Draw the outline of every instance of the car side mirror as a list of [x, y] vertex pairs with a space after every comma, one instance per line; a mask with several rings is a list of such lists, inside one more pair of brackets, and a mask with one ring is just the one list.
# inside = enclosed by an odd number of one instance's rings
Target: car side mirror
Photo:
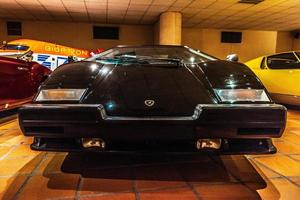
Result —
[[17, 58], [23, 60], [27, 62], [31, 62], [33, 59], [33, 52], [31, 51], [29, 51], [25, 53], [21, 56]]
[[71, 63], [79, 61], [77, 60], [79, 59], [75, 56], [68, 56], [68, 63]]
[[237, 54], [229, 54], [231, 55], [227, 55], [226, 60], [232, 62], [238, 62], [239, 60], [239, 58]]

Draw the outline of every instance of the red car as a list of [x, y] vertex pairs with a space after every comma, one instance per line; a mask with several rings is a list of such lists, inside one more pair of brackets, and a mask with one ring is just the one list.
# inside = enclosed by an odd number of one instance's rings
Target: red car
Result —
[[18, 58], [0, 57], [0, 111], [6, 110], [18, 107], [20, 105], [31, 101], [33, 96], [36, 92], [40, 84], [47, 78], [51, 71], [47, 68], [35, 62], [30, 61], [30, 55], [24, 55]]

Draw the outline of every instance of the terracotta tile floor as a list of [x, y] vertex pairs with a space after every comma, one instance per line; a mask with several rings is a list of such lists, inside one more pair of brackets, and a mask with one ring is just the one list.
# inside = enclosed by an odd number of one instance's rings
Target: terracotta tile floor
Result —
[[300, 193], [300, 111], [290, 110], [288, 114], [288, 121], [286, 130], [282, 138], [273, 140], [278, 149], [278, 153], [273, 155], [239, 156], [228, 156], [163, 154], [163, 153], [154, 155], [98, 154], [55, 153], [35, 152], [30, 150], [29, 145], [32, 139], [23, 137], [18, 126], [17, 119], [10, 119], [9, 121], [0, 123], [0, 199], [80, 199], [135, 200], [174, 200], [181, 199], [202, 200], [211, 199], [215, 200], [224, 199], [299, 199]]

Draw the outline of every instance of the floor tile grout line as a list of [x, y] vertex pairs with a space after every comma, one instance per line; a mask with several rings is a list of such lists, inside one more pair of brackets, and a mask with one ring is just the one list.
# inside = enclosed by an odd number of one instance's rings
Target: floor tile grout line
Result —
[[285, 142], [298, 146], [300, 146], [300, 144], [292, 142], [283, 138], [281, 138], [279, 139], [283, 141], [281, 142]]
[[285, 177], [285, 176], [278, 172], [269, 167], [260, 161], [258, 160], [253, 159], [253, 161], [266, 168], [274, 173], [278, 174], [283, 177]]
[[197, 191], [193, 185], [194, 184], [192, 184], [186, 180], [185, 181], [185, 182], [188, 187], [193, 193], [194, 195], [197, 200], [202, 200], [202, 199], [199, 192]]
[[251, 164], [252, 165], [256, 165], [257, 168], [259, 168], [265, 177], [262, 178], [268, 179], [276, 178], [280, 177], [284, 177], [282, 175], [276, 172], [270, 171], [276, 174], [277, 176], [276, 177], [272, 177], [272, 178], [271, 177], [267, 177], [263, 172], [260, 167], [263, 167], [267, 169], [267, 170], [271, 170], [270, 169], [265, 167], [266, 166], [261, 165], [261, 163], [259, 163], [252, 159], [248, 159]]
[[94, 191], [96, 192], [92, 191], [95, 193], [88, 194], [84, 194], [80, 195], [80, 198], [92, 197], [103, 196], [112, 196], [120, 194], [133, 193], [132, 190], [127, 190], [129, 191], [115, 192], [98, 192]]
[[[184, 189], [188, 187], [184, 181], [185, 185], [169, 187], [165, 187], [150, 189], [141, 189], [140, 192], [150, 192], [163, 191], [167, 191], [177, 189]], [[99, 193], [88, 194], [80, 195], [81, 198], [89, 197], [104, 196], [114, 195], [127, 193], [132, 191], [129, 190], [128, 191], [116, 192], [111, 192], [103, 193], [99, 192]], [[223, 185], [232, 184], [232, 185], [236, 184], [240, 184], [240, 182], [235, 182], [223, 183], [219, 182], [221, 183], [205, 183], [208, 185]], [[257, 183], [254, 181], [248, 181], [245, 183]], [[284, 177], [275, 177], [271, 179], [277, 179], [282, 178]], [[197, 183], [196, 185], [198, 185]]]
[[287, 154], [286, 156], [293, 160], [297, 162], [300, 162], [300, 159], [298, 159], [291, 157], [294, 155]]
[[[236, 176], [230, 171], [228, 171], [229, 174], [238, 181], [238, 183], [242, 184], [244, 186], [251, 192], [252, 192], [254, 191], [250, 188], [252, 187], [250, 187], [246, 184], [244, 184], [248, 182], [243, 181]], [[214, 162], [217, 164], [219, 163], [214, 159], [211, 157], [211, 158], [213, 161]], [[222, 164], [221, 167], [225, 170], [227, 170]], [[244, 155], [243, 157], [248, 160], [246, 156]]]
[[149, 192], [164, 191], [177, 189], [186, 188], [186, 183], [185, 185], [177, 186], [173, 186], [165, 187], [155, 188], [141, 189], [140, 192]]
[[21, 144], [17, 145], [14, 145], [13, 148], [10, 149], [6, 154], [1, 157], [0, 156], [0, 161], [2, 161], [6, 158], [7, 158], [9, 154], [13, 152], [17, 147], [21, 145]]
[[135, 200], [140, 200], [141, 198], [140, 197], [140, 193], [137, 187], [137, 184], [135, 179], [132, 180], [133, 184], [133, 191], [135, 195]]
[[8, 118], [6, 117], [4, 117], [8, 119], [7, 121], [0, 122], [0, 126], [5, 126], [11, 123], [15, 123], [14, 122], [18, 120], [16, 119], [18, 119], [16, 115], [11, 115], [11, 120], [8, 116]]
[[[136, 178], [135, 171], [134, 173], [134, 169], [136, 166], [134, 165], [129, 165], [130, 170], [130, 174], [132, 182], [132, 186], [133, 192], [135, 196], [135, 200], [139, 200], [141, 199], [140, 197], [140, 193], [138, 189]], [[132, 161], [132, 157], [130, 157], [131, 162]]]
[[57, 197], [51, 198], [47, 198], [47, 200], [68, 200], [72, 199], [72, 196], [66, 196], [62, 197]]
[[288, 176], [285, 176], [278, 172], [268, 167], [268, 166], [257, 160], [254, 162], [257, 162], [268, 169], [273, 172], [281, 175], [282, 177], [283, 178], [287, 180], [293, 184], [298, 187], [300, 187], [300, 184], [297, 183], [288, 178]]
[[[152, 166], [161, 165], [178, 164], [182, 164], [180, 163], [184, 164], [197, 163], [201, 161], [185, 161], [171, 162], [165, 161], [167, 162], [161, 162], [155, 163], [151, 164], [153, 163], [140, 164], [130, 165], [133, 167], [141, 167], [148, 166], [146, 167], [150, 166], [150, 167]], [[102, 170], [113, 169], [117, 169], [128, 168], [128, 165], [118, 165], [120, 166], [112, 167], [108, 167], [98, 168], [99, 167], [92, 168], [94, 167], [90, 168], [86, 168], [89, 169], [97, 169]]]
[[272, 172], [281, 176], [282, 177], [286, 177], [284, 176], [280, 173], [276, 171], [264, 164], [258, 160], [252, 158], [253, 162], [258, 164], [259, 165], [264, 167]]
[[[175, 169], [180, 176], [183, 180], [185, 184], [192, 192], [197, 200], [202, 200], [200, 193], [197, 191], [193, 185], [193, 184], [190, 183], [186, 178], [180, 171], [179, 169], [178, 171], [178, 167], [175, 167]], [[169, 164], [172, 164], [170, 161]]]
[[250, 156], [252, 159], [261, 158], [267, 158], [274, 157], [280, 155], [284, 155], [282, 152], [278, 151], [274, 154], [270, 154], [264, 155], [266, 154], [260, 155], [243, 155], [248, 159]]
[[[185, 182], [184, 183], [185, 185], [178, 186], [164, 187], [158, 188], [142, 189], [138, 191], [143, 192], [148, 192], [165, 191], [177, 189], [183, 189], [187, 188], [187, 186]], [[104, 193], [100, 192], [98, 193], [88, 194], [80, 195], [81, 199], [83, 197], [88, 197], [105, 196], [114, 195], [126, 193], [131, 192], [129, 189], [128, 191], [116, 192], [110, 192]], [[219, 183], [205, 183], [208, 185], [221, 185], [234, 184], [238, 184], [241, 182], [236, 182], [224, 183], [226, 182], [222, 183], [221, 182]], [[255, 181], [247, 181], [247, 183], [255, 183]]]
[[[21, 156], [10, 156], [10, 154], [8, 158], [7, 156], [4, 160], [16, 160], [20, 159], [33, 158], [37, 156], [35, 155], [29, 155], [25, 156], [27, 155]], [[1, 158], [0, 160], [1, 162]]]
[[[1, 136], [2, 136], [8, 133], [9, 132], [13, 131], [17, 131], [20, 129], [13, 127], [6, 129], [2, 129], [1, 132], [2, 133]], [[1, 124], [0, 126], [1, 128]]]
[[[0, 161], [4, 160], [5, 159], [9, 160], [12, 159], [24, 158], [31, 157], [37, 157], [35, 156], [18, 156], [10, 158], [8, 158], [8, 154], [10, 154], [14, 152], [19, 146], [24, 145], [26, 144], [18, 143], [20, 144], [10, 146], [10, 147], [14, 147], [10, 149], [9, 152], [7, 152], [4, 156], [0, 157]], [[31, 145], [26, 145], [29, 146]]]
[[80, 194], [83, 182], [83, 179], [81, 174], [80, 174], [78, 182], [76, 187], [75, 196], [75, 200], [80, 200], [81, 197]]
[[18, 199], [26, 186], [29, 181], [33, 176], [34, 175], [36, 170], [40, 167], [41, 164], [46, 158], [47, 153], [45, 153], [42, 158], [37, 164], [33, 170], [32, 169], [31, 173], [29, 173], [23, 183], [14, 195], [14, 198], [12, 199]]
[[[92, 197], [90, 198], [96, 197], [109, 196], [113, 196], [121, 194], [125, 194], [129, 193], [128, 191], [126, 192], [106, 192], [98, 193], [86, 194], [80, 195], [80, 198], [87, 198]], [[131, 192], [132, 194], [132, 191]]]
[[289, 153], [287, 154], [284, 155], [295, 156], [300, 156], [300, 153]]

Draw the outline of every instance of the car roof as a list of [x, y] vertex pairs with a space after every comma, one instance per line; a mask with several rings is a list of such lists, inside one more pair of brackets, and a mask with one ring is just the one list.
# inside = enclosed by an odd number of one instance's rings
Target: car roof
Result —
[[257, 59], [261, 59], [267, 57], [278, 55], [288, 53], [290, 53], [299, 52], [296, 50], [292, 51], [289, 51], [279, 52], [272, 54], [265, 55], [254, 58], [245, 62], [246, 63]]
[[277, 55], [288, 53], [290, 53], [299, 52], [296, 50], [292, 51], [287, 51], [279, 52], [272, 54], [261, 56], [262, 57], [267, 57]]

